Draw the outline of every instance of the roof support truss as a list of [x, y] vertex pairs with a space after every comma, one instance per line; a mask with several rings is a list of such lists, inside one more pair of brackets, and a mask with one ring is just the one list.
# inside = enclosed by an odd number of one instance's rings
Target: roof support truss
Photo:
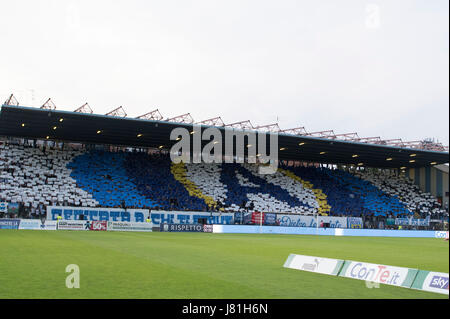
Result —
[[56, 106], [51, 99], [50, 97], [40, 108], [42, 109], [55, 110], [56, 108]]
[[74, 112], [83, 113], [87, 113], [92, 114], [93, 112], [92, 108], [90, 107], [88, 103], [86, 103], [84, 104], [75, 110]]
[[127, 114], [123, 108], [124, 107], [120, 106], [119, 107], [107, 113], [106, 114], [106, 115], [111, 116], [122, 117], [126, 117], [127, 115]]
[[192, 124], [195, 122], [193, 118], [190, 113], [185, 113], [187, 114], [180, 115], [166, 120], [166, 121], [171, 122], [183, 123]]
[[163, 120], [163, 117], [157, 108], [156, 110], [152, 111], [137, 117], [138, 119], [142, 119], [151, 120], [159, 121]]

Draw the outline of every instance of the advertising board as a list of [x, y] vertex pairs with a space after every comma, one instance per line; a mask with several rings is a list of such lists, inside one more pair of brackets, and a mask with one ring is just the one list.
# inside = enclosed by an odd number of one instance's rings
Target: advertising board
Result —
[[288, 268], [313, 272], [324, 274], [333, 275], [337, 275], [341, 269], [344, 264], [344, 260], [334, 259], [312, 256], [300, 255], [294, 254], [290, 254], [283, 267]]
[[344, 277], [375, 282], [383, 284], [391, 285], [410, 288], [416, 275], [419, 270], [414, 269], [384, 265], [361, 262], [353, 261], [345, 261], [344, 265], [339, 275], [339, 276]]
[[202, 232], [206, 231], [204, 226], [212, 226], [212, 225], [192, 224], [163, 224], [161, 225], [160, 226], [160, 231], [169, 232]]
[[412, 286], [413, 289], [423, 290], [443, 294], [449, 295], [449, 274], [447, 273], [433, 272], [429, 271], [419, 270], [415, 280]]
[[57, 229], [60, 230], [77, 230], [75, 231], [84, 230], [89, 230], [90, 226], [87, 222], [88, 221], [82, 221], [72, 220], [74, 221], [66, 220], [61, 220], [57, 222]]
[[319, 224], [322, 222], [330, 224], [330, 228], [347, 228], [347, 217], [319, 216], [317, 217], [313, 216], [309, 216], [290, 214], [277, 214], [277, 221], [280, 226], [297, 227], [317, 227], [317, 221]]
[[145, 232], [151, 232], [152, 230], [152, 223], [140, 222], [107, 222], [107, 230], [110, 231], [126, 231]]

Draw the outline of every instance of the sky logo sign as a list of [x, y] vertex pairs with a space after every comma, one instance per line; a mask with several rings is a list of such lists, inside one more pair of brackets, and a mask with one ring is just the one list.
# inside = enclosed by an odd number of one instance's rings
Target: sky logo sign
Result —
[[420, 270], [412, 287], [412, 288], [422, 290], [438, 293], [445, 294], [449, 295], [449, 274], [445, 273], [432, 272], [428, 271]]
[[430, 287], [442, 289], [449, 289], [449, 278], [447, 277], [438, 276], [434, 276], [431, 281], [430, 286]]

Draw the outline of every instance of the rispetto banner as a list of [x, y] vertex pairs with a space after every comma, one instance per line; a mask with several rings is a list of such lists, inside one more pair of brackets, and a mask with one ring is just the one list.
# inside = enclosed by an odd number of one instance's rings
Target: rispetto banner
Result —
[[341, 270], [339, 276], [344, 277], [368, 281], [384, 284], [397, 286], [411, 288], [414, 279], [418, 271], [417, 269], [412, 269], [408, 268], [368, 263], [353, 261], [345, 261], [344, 265]]
[[313, 256], [298, 255], [294, 254], [290, 254], [283, 267], [288, 268], [307, 271], [331, 275], [338, 275], [339, 272], [344, 264], [344, 260], [333, 259]]
[[212, 229], [213, 225], [192, 224], [164, 224], [160, 225], [160, 231], [163, 232], [212, 232]]
[[449, 295], [449, 274], [447, 273], [433, 272], [429, 271], [419, 270], [415, 280], [411, 288]]

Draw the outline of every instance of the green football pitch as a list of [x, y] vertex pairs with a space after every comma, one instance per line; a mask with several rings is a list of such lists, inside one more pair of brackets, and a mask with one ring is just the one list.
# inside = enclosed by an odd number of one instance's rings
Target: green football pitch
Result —
[[[286, 298], [290, 299], [319, 298], [449, 298], [444, 295], [385, 285], [369, 289], [363, 281], [283, 268], [284, 263], [290, 253], [353, 260], [449, 273], [449, 244], [441, 239], [344, 237], [285, 235], [182, 233], [158, 233], [60, 231], [0, 230], [0, 298], [140, 298], [187, 299], [207, 298], [220, 299]], [[70, 264], [78, 264], [80, 272], [80, 288], [66, 288], [66, 267]]]

